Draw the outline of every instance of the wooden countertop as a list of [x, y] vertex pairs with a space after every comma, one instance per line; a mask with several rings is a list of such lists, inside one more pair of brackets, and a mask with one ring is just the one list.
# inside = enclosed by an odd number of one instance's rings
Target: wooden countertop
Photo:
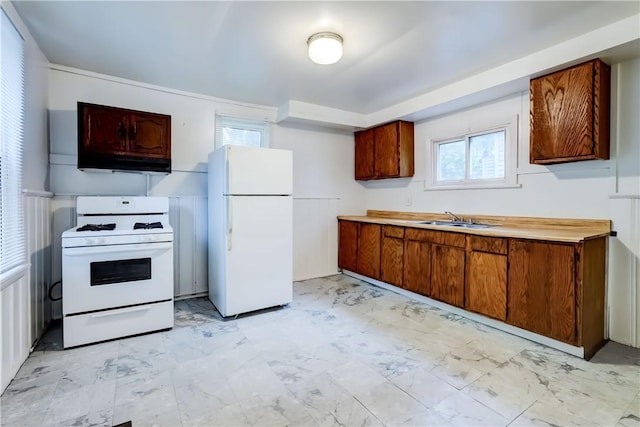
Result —
[[521, 217], [492, 216], [457, 214], [460, 217], [466, 218], [471, 217], [476, 223], [490, 224], [492, 227], [482, 228], [464, 228], [453, 226], [426, 224], [419, 224], [410, 221], [450, 220], [449, 216], [444, 214], [390, 211], [368, 210], [366, 216], [338, 216], [338, 219], [381, 224], [460, 233], [494, 237], [513, 238], [577, 243], [586, 240], [609, 235], [611, 230], [611, 220]]

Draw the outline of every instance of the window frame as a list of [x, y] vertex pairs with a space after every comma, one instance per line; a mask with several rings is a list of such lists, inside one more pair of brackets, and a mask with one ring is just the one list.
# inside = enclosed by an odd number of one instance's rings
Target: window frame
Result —
[[239, 129], [260, 132], [260, 148], [269, 148], [269, 137], [270, 129], [269, 122], [265, 120], [254, 119], [223, 115], [216, 115], [215, 138], [215, 149], [219, 148], [223, 146], [223, 128], [228, 127], [233, 127]]
[[[479, 127], [475, 129], [469, 128], [464, 132], [460, 132], [441, 138], [427, 138], [425, 145], [425, 191], [436, 190], [471, 189], [504, 188], [512, 188], [521, 187], [517, 182], [518, 115], [495, 125]], [[505, 131], [505, 144], [504, 151], [505, 159], [504, 168], [505, 174], [504, 178], [491, 178], [477, 179], [470, 178], [470, 169], [469, 164], [470, 152], [469, 147], [471, 138], [500, 131]], [[465, 144], [465, 178], [458, 180], [438, 180], [438, 148], [444, 144], [463, 140]]]

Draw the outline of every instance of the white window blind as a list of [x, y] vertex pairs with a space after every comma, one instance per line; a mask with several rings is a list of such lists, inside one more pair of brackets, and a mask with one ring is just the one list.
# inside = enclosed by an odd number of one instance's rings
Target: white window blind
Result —
[[0, 73], [1, 88], [0, 95], [0, 194], [0, 276], [25, 263], [24, 219], [23, 214], [22, 191], [22, 162], [24, 119], [24, 52], [23, 39], [4, 11], [3, 9], [0, 26], [1, 36]]
[[224, 116], [216, 116], [215, 148], [225, 145], [239, 145], [255, 147], [268, 147], [268, 123], [265, 121], [242, 119], [234, 117]]

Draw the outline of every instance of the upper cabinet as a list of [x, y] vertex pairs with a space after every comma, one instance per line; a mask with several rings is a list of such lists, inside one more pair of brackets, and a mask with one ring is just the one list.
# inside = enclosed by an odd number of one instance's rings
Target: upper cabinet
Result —
[[609, 118], [610, 96], [610, 67], [599, 59], [596, 59], [579, 65], [531, 80], [530, 85], [530, 164], [550, 164], [585, 160], [609, 158]]
[[164, 172], [171, 172], [171, 116], [78, 102], [78, 169], [88, 168]]
[[397, 121], [355, 133], [355, 180], [366, 180], [405, 177], [410, 177], [414, 175], [414, 123], [403, 121]]

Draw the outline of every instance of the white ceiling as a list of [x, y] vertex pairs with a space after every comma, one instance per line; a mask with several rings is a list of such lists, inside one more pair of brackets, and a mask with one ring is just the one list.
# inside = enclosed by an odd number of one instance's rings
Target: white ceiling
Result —
[[[52, 63], [186, 91], [242, 102], [275, 106], [294, 100], [364, 114], [368, 114], [620, 20], [640, 12], [640, 1], [537, 1], [467, 2], [445, 1], [402, 2], [394, 1], [317, 2], [243, 1], [229, 2], [207, 1], [13, 1], [15, 7], [43, 52]], [[344, 37], [344, 57], [335, 65], [316, 65], [307, 58], [306, 39], [318, 31], [336, 31]]]

